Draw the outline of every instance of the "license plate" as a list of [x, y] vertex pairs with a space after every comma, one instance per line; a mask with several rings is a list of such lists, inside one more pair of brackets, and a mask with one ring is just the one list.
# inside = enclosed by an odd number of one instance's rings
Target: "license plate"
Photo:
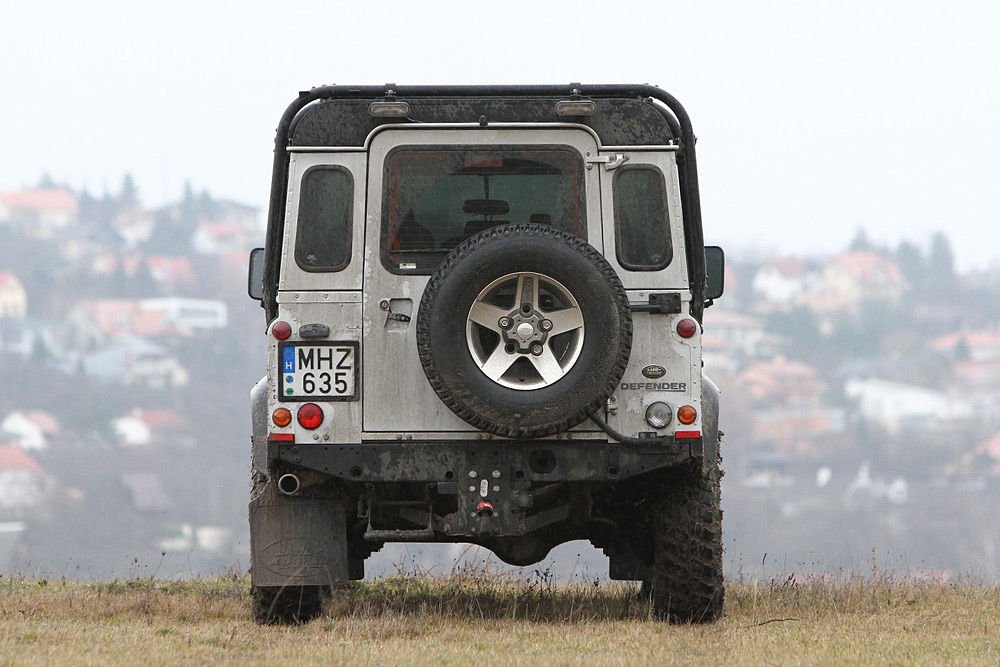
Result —
[[357, 399], [358, 357], [358, 341], [321, 343], [282, 343], [279, 348], [279, 385], [281, 400], [353, 400]]

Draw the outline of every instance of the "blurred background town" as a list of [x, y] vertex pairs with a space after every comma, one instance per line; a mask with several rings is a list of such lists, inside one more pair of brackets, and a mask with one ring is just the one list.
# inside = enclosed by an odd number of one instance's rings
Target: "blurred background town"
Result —
[[[127, 175], [118, 186], [99, 193], [80, 191], [43, 175], [34, 185], [0, 190], [0, 572], [74, 578], [216, 574], [248, 567], [248, 391], [264, 370], [263, 312], [246, 295], [247, 251], [263, 243], [263, 212], [188, 184], [172, 203], [147, 208], [134, 179]], [[947, 231], [887, 245], [872, 242], [860, 228], [848, 246], [825, 254], [778, 255], [729, 246], [725, 296], [705, 313], [705, 369], [723, 389], [725, 542], [729, 576], [774, 576], [795, 572], [860, 572], [876, 565], [941, 578], [970, 574], [995, 580], [1000, 574], [998, 502], [1000, 498], [1000, 268], [958, 272]], [[411, 546], [376, 555], [370, 573], [410, 565], [446, 572], [462, 548], [421, 551]], [[583, 543], [563, 547], [541, 566], [560, 575], [606, 576], [601, 554]]]

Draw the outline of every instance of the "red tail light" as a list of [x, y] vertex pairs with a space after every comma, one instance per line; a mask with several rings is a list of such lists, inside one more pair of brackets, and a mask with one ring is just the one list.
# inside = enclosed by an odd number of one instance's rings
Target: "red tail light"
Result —
[[323, 423], [324, 415], [322, 408], [316, 404], [312, 403], [305, 403], [299, 409], [297, 413], [297, 418], [300, 425], [304, 428], [312, 430], [317, 428]]
[[273, 323], [271, 330], [274, 337], [279, 340], [285, 340], [290, 337], [292, 332], [291, 327], [287, 322], [281, 321], [280, 320]]

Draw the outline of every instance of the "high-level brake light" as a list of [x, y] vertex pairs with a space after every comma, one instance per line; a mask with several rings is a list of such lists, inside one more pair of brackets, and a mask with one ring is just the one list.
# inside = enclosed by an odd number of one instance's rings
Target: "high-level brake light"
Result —
[[555, 108], [558, 115], [565, 116], [588, 116], [594, 114], [596, 110], [596, 105], [594, 101], [584, 98], [573, 98], [558, 101]]
[[410, 113], [410, 106], [407, 102], [399, 100], [383, 100], [372, 102], [369, 107], [369, 113], [375, 117], [407, 117]]

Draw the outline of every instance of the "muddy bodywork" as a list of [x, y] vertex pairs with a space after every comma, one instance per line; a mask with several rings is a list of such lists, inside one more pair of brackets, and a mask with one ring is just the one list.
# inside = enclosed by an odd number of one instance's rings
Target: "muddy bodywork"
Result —
[[[533, 87], [323, 87], [301, 94], [282, 117], [277, 136], [261, 298], [267, 321], [268, 374], [252, 389], [252, 490], [250, 503], [252, 578], [256, 587], [322, 586], [362, 577], [364, 558], [389, 541], [470, 542], [486, 546], [507, 562], [523, 565], [539, 561], [555, 544], [587, 538], [609, 553], [612, 578], [648, 580], [654, 573], [649, 501], [682, 470], [717, 471], [719, 390], [702, 372], [700, 334], [707, 292], [693, 132], [685, 111], [673, 97], [652, 86], [572, 86]], [[425, 363], [429, 342], [416, 334], [422, 296], [434, 280], [476, 280], [475, 269], [457, 278], [386, 253], [400, 253], [391, 207], [404, 189], [391, 165], [399, 151], [442, 151], [446, 148], [466, 151], [461, 174], [482, 174], [507, 159], [511, 165], [544, 149], [571, 152], [579, 166], [574, 188], [579, 239], [615, 280], [630, 339], [616, 348], [625, 358], [592, 413], [545, 437], [501, 437], [517, 431], [490, 421], [477, 421], [446, 405]], [[661, 180], [664, 223], [673, 256], [656, 269], [633, 270], [618, 250], [617, 176], [633, 168], [656, 172]], [[348, 256], [335, 270], [319, 271], [304, 267], [300, 252], [309, 203], [309, 175], [322, 171], [345, 179], [340, 193], [348, 223], [340, 239]], [[456, 244], [431, 248], [453, 259], [489, 234], [472, 231], [507, 223], [507, 202], [494, 194], [501, 186], [484, 177], [485, 195], [465, 199], [466, 233]], [[524, 305], [524, 347], [516, 352], [517, 338], [500, 331], [509, 353], [533, 364], [529, 343], [546, 340], [544, 297], [552, 299], [559, 282], [534, 269], [550, 290]], [[323, 356], [340, 360], [325, 380], [343, 384], [316, 399], [313, 376], [304, 380], [299, 366]], [[457, 317], [456, 326], [469, 327], [469, 355], [489, 337], [465, 321], [467, 305], [434, 316]], [[569, 117], [556, 113], [558, 103], [593, 101], [590, 113]], [[552, 217], [533, 211], [522, 234], [543, 234]], [[406, 116], [377, 117], [374, 103], [406, 103]], [[581, 341], [581, 359], [600, 336], [594, 329]], [[674, 417], [659, 425], [649, 416], [661, 405]], [[573, 289], [581, 300], [598, 291], [584, 284]], [[572, 392], [593, 392], [593, 383], [578, 382]], [[512, 256], [512, 276], [521, 281], [518, 257]], [[574, 382], [573, 362], [566, 361], [565, 381]], [[517, 320], [519, 301], [502, 312]], [[680, 406], [696, 415], [681, 425]], [[303, 407], [312, 406], [314, 421], [302, 420]], [[517, 159], [496, 157], [506, 150]], [[454, 354], [467, 354], [460, 342]]]

